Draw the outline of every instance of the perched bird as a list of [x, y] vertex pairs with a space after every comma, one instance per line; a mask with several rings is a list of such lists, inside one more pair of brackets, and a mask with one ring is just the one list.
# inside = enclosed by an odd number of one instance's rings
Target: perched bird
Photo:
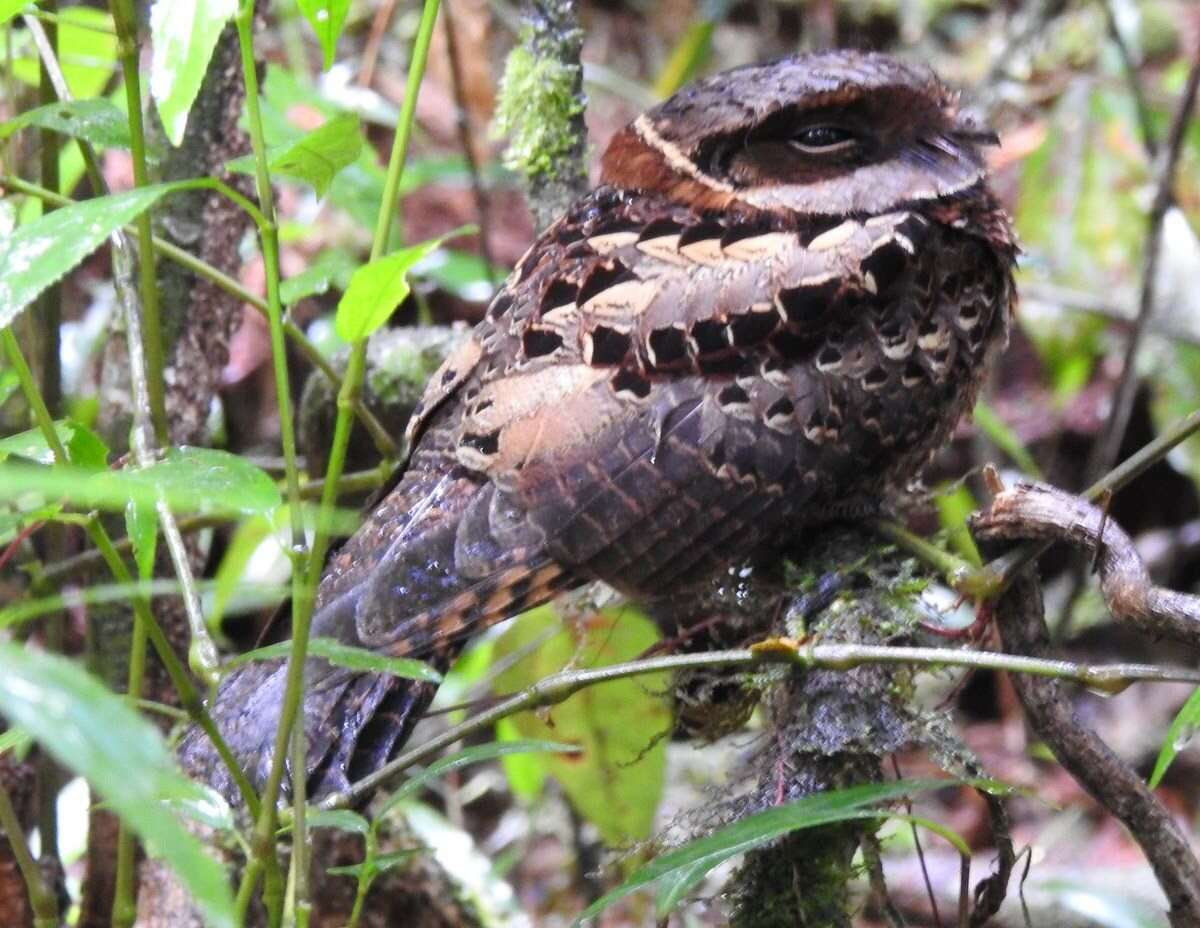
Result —
[[[393, 487], [331, 560], [319, 588], [312, 632], [390, 655], [415, 655], [445, 669], [466, 636], [589, 580], [602, 579], [637, 600], [668, 596], [739, 558], [799, 543], [822, 522], [871, 510], [895, 487], [911, 481], [973, 402], [989, 358], [1006, 340], [1016, 248], [1008, 219], [987, 185], [981, 147], [997, 140], [958, 112], [957, 100], [931, 73], [883, 55], [837, 50], [733, 70], [694, 83], [617, 133], [603, 156], [601, 183], [535, 241], [492, 302], [485, 317], [432, 379], [409, 427], [413, 451]], [[310, 794], [328, 793], [380, 766], [401, 746], [433, 695], [433, 685], [343, 670], [311, 659], [304, 708]], [[283, 665], [249, 665], [227, 679], [216, 697], [213, 715], [253, 782], [265, 780], [283, 689]], [[184, 764], [229, 794], [233, 790], [204, 735], [192, 731], [181, 748]]]

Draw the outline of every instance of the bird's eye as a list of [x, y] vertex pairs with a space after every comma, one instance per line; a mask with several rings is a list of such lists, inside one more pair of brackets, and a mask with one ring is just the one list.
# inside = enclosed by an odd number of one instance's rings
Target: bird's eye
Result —
[[858, 141], [851, 131], [836, 125], [812, 125], [799, 130], [791, 139], [792, 146], [807, 154], [828, 154], [847, 151], [855, 147]]

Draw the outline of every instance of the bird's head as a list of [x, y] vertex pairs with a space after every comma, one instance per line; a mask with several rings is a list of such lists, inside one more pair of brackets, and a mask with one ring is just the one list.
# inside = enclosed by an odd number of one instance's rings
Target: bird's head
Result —
[[931, 72], [876, 53], [839, 51], [793, 56], [770, 64], [740, 68], [697, 81], [638, 118], [615, 136], [602, 159], [602, 181], [624, 189], [658, 193], [700, 209], [736, 208], [815, 215], [877, 214], [902, 205], [953, 196], [978, 184], [986, 173], [980, 146], [997, 143], [996, 137], [959, 112], [957, 98]]

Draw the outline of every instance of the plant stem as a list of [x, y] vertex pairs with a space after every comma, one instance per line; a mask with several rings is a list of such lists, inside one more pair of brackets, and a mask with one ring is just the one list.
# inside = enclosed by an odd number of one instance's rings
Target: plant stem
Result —
[[55, 928], [58, 924], [57, 901], [54, 895], [45, 884], [39, 867], [32, 855], [24, 832], [7, 789], [0, 785], [0, 823], [24, 880], [28, 891], [30, 906], [33, 911], [35, 928]]
[[[245, 87], [247, 125], [255, 161], [256, 190], [264, 219], [260, 232], [266, 276], [267, 304], [292, 535], [292, 650], [289, 660], [285, 691], [269, 770], [251, 844], [252, 857], [264, 874], [264, 900], [271, 926], [280, 924], [284, 889], [275, 846], [276, 803], [284, 775], [290, 735], [301, 705], [311, 609], [295, 439], [279, 284], [280, 280], [278, 231], [259, 104], [259, 91], [252, 36], [255, 4], [252, 0], [242, 0], [235, 18]], [[252, 869], [249, 862], [242, 887], [250, 880]], [[306, 776], [304, 767], [295, 776]]]
[[[269, 317], [267, 302], [244, 287], [236, 280], [219, 269], [162, 238], [153, 236], [153, 246], [158, 253], [217, 286], [225, 292], [250, 305], [265, 318]], [[294, 323], [285, 319], [284, 324], [285, 333], [305, 359], [320, 371], [336, 391], [340, 390], [342, 378], [316, 347]], [[396, 461], [400, 455], [400, 449], [384, 426], [360, 398], [355, 404], [355, 413], [385, 460]], [[0, 187], [37, 197], [57, 206], [69, 206], [77, 201], [11, 175], [0, 174]], [[256, 209], [252, 216], [260, 215]]]
[[[306, 595], [295, 603], [293, 614], [293, 652], [290, 658], [285, 705], [301, 700], [302, 666], [312, 608], [330, 539], [330, 523], [344, 466], [353, 419], [353, 411], [358, 402], [365, 367], [367, 339], [362, 337], [352, 344], [347, 367], [338, 393], [336, 420], [309, 563]], [[416, 100], [426, 67], [429, 47], [439, 7], [439, 0], [425, 0], [411, 57], [405, 93], [391, 152], [370, 255], [371, 262], [387, 253], [389, 235], [415, 117]], [[295, 908], [298, 914], [308, 910], [307, 837], [304, 809], [305, 798], [304, 781], [307, 770], [302, 725], [292, 734], [294, 811], [293, 820], [293, 853], [295, 857]], [[276, 751], [281, 752], [283, 746], [277, 737]], [[281, 717], [280, 730], [285, 731], [285, 720]], [[278, 763], [280, 752], [274, 758], [273, 767]]]
[[423, 744], [412, 749], [352, 785], [347, 791], [327, 796], [318, 806], [325, 809], [348, 805], [365, 796], [398, 773], [439, 753], [442, 749], [513, 714], [562, 702], [581, 689], [600, 683], [644, 674], [699, 668], [751, 669], [770, 664], [791, 664], [805, 669], [846, 670], [865, 664], [910, 664], [926, 666], [1003, 670], [1073, 681], [1107, 693], [1118, 692], [1137, 681], [1200, 683], [1200, 670], [1181, 667], [1168, 668], [1143, 664], [1095, 665], [1006, 654], [937, 648], [847, 644], [821, 644], [774, 638], [745, 649], [682, 654], [642, 659], [593, 669], [564, 671], [548, 676]]
[[[144, 329], [150, 412], [157, 444], [162, 447], [170, 443], [165, 401], [164, 350], [150, 212], [146, 209], [134, 220], [137, 230], [142, 324]], [[146, 158], [146, 145], [141, 103], [137, 25], [132, 0], [111, 0], [110, 7], [118, 36], [118, 53], [124, 79], [131, 144], [131, 153], [135, 187], [144, 187], [150, 184]]]
[[[259, 799], [203, 705], [200, 695], [155, 619], [145, 596], [135, 595], [132, 600], [136, 618], [144, 624], [152, 644], [180, 698], [181, 705], [191, 718], [212, 740], [219, 755], [226, 764], [244, 802], [253, 815], [258, 813]], [[55, 457], [56, 465], [68, 463], [68, 456], [17, 342], [10, 328], [0, 329], [0, 339], [44, 438]], [[84, 528], [118, 583], [133, 584], [132, 575], [116, 550], [109, 535], [96, 514], [91, 512], [86, 518]]]

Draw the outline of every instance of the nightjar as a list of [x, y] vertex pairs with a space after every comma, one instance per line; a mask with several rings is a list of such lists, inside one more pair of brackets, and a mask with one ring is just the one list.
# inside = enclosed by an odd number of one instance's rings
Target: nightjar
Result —
[[[601, 184], [537, 239], [493, 300], [483, 320], [437, 372], [409, 426], [413, 454], [362, 528], [333, 555], [319, 589], [312, 633], [393, 655], [416, 655], [445, 668], [466, 636], [595, 578], [639, 600], [663, 597], [753, 552], [799, 543], [822, 522], [863, 511], [915, 476], [973, 402], [989, 357], [1004, 343], [1015, 292], [1012, 277], [1016, 248], [1008, 219], [987, 185], [981, 147], [997, 140], [958, 112], [956, 98], [929, 72], [881, 55], [838, 50], [733, 70], [694, 83], [617, 133], [603, 156]], [[433, 694], [432, 685], [345, 670], [311, 659], [304, 708], [310, 794], [328, 793], [380, 766], [401, 746]], [[212, 713], [254, 783], [265, 780], [284, 684], [283, 665], [248, 665], [224, 681]], [[193, 730], [181, 749], [185, 765], [229, 795], [234, 791], [205, 736]]]

